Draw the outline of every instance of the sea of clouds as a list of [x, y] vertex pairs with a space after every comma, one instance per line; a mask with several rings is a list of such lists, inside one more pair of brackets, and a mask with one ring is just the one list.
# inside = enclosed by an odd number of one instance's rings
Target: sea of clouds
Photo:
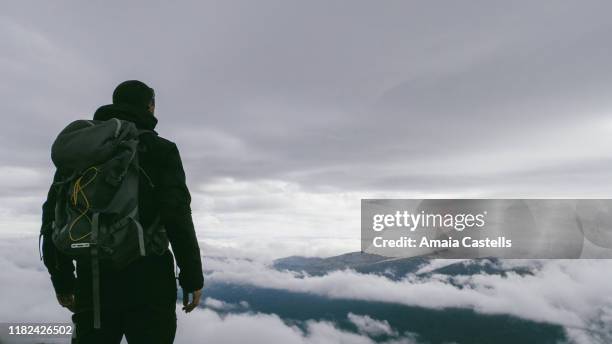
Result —
[[[452, 307], [467, 308], [483, 314], [506, 314], [529, 320], [562, 325], [573, 343], [591, 343], [606, 342], [612, 339], [612, 278], [605, 272], [612, 270], [612, 260], [548, 260], [530, 261], [510, 260], [499, 262], [501, 268], [529, 267], [533, 274], [509, 273], [505, 275], [478, 274], [469, 276], [450, 276], [435, 273], [435, 269], [458, 260], [438, 260], [422, 267], [415, 273], [395, 281], [383, 276], [357, 273], [351, 270], [335, 271], [322, 276], [310, 276], [304, 273], [274, 270], [266, 260], [220, 257], [204, 256], [207, 283], [223, 282], [320, 295], [331, 298], [376, 301], [439, 309]], [[348, 332], [327, 321], [309, 320], [301, 327], [284, 321], [277, 314], [263, 314], [252, 311], [246, 302], [233, 304], [205, 297], [199, 310], [188, 316], [179, 311], [178, 343], [189, 342], [189, 338], [198, 338], [210, 342], [239, 343], [247, 338], [252, 342], [268, 342], [282, 338], [284, 343], [370, 343], [376, 335], [385, 334], [402, 343], [413, 343], [416, 339], [410, 334], [398, 334], [385, 319], [373, 319], [366, 315], [349, 313], [346, 318], [357, 327], [358, 333]], [[57, 305], [47, 273], [38, 256], [35, 237], [26, 235], [21, 237], [8, 237], [0, 241], [0, 284], [2, 288], [0, 295], [0, 322], [69, 322], [69, 312]]]

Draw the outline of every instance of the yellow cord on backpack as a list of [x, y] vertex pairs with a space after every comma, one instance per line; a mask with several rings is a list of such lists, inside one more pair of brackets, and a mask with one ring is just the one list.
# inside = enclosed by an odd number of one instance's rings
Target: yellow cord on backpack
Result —
[[[69, 236], [72, 241], [77, 241], [81, 240], [90, 235], [91, 235], [91, 231], [88, 233], [80, 237], [75, 239], [72, 235], [72, 230], [76, 223], [83, 217], [85, 217], [91, 225], [92, 221], [91, 219], [87, 214], [90, 208], [90, 204], [86, 195], [83, 190], [88, 185], [97, 177], [98, 171], [97, 167], [93, 166], [89, 168], [75, 181], [71, 195], [71, 203], [76, 207], [78, 203], [79, 195], [81, 195], [84, 201], [85, 205], [85, 209], [79, 209], [80, 214], [73, 220], [69, 228]], [[95, 171], [94, 172], [93, 176], [82, 185], [83, 178], [87, 175], [87, 173], [91, 170]]]

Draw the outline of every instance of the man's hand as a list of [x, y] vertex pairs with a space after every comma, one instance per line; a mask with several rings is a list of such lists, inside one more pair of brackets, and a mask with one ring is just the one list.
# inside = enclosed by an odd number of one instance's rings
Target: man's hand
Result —
[[[200, 300], [202, 292], [202, 290], [200, 289], [189, 293], [188, 293], [183, 290], [183, 306], [185, 307], [181, 308], [187, 313], [191, 312], [194, 309], [199, 305]], [[189, 301], [190, 299], [190, 294], [191, 296], [191, 302]]]
[[74, 294], [57, 294], [57, 299], [59, 303], [62, 307], [68, 308], [71, 312], [75, 313], [75, 305]]

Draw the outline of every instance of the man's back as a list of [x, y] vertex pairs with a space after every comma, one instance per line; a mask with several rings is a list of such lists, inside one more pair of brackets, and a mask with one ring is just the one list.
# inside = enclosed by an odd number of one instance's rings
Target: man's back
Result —
[[[151, 253], [122, 269], [114, 268], [109, 261], [100, 261], [100, 297], [102, 313], [102, 329], [98, 331], [92, 328], [92, 277], [90, 261], [86, 258], [77, 260], [77, 280], [73, 276], [71, 259], [62, 255], [54, 246], [49, 235], [50, 224], [53, 220], [55, 196], [52, 186], [47, 201], [43, 207], [44, 258], [57, 294], [74, 293], [76, 299], [74, 320], [77, 325], [77, 336], [81, 337], [79, 343], [113, 342], [124, 332], [129, 339], [147, 339], [151, 336], [152, 343], [168, 343], [172, 341], [176, 327], [175, 305], [177, 295], [173, 255], [165, 246], [156, 253]], [[185, 175], [178, 150], [174, 143], [158, 136], [154, 130], [157, 120], [152, 113], [140, 107], [120, 103], [99, 107], [94, 116], [95, 121], [116, 118], [132, 122], [143, 132], [140, 136], [139, 159], [141, 170], [139, 181], [139, 219], [144, 228], [148, 228], [158, 216], [165, 229], [180, 269], [179, 282], [185, 294], [198, 291], [204, 286], [199, 248], [191, 216], [190, 202], [191, 198], [185, 182]], [[62, 176], [58, 171], [56, 179]]]

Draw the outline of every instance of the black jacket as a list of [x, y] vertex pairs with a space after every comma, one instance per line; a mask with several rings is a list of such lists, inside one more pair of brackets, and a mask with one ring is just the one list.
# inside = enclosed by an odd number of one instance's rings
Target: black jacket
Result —
[[[145, 228], [159, 215], [165, 227], [179, 270], [179, 283], [185, 291], [190, 292], [203, 287], [203, 277], [200, 253], [192, 219], [190, 206], [191, 198], [185, 180], [185, 175], [177, 146], [172, 142], [158, 136], [154, 129], [158, 119], [147, 112], [120, 105], [107, 105], [99, 108], [94, 115], [94, 120], [106, 120], [114, 117], [124, 120], [134, 122], [139, 129], [147, 129], [153, 132], [140, 135], [143, 151], [138, 153], [140, 165], [151, 180], [154, 187], [144, 178], [140, 178], [139, 199], [140, 220]], [[147, 256], [120, 270], [115, 269], [106, 262], [101, 261], [101, 296], [102, 304], [120, 306], [155, 300], [162, 300], [174, 303], [176, 299], [176, 287], [172, 252], [168, 251], [161, 256]], [[50, 275], [56, 293], [61, 294], [76, 292], [77, 298], [77, 308], [90, 308], [91, 288], [91, 269], [87, 262], [77, 261], [76, 268], [78, 278], [75, 278], [73, 262], [56, 249], [50, 237], [55, 205], [55, 190], [53, 186], [49, 190], [47, 201], [43, 204], [42, 230], [43, 240], [43, 258]], [[61, 177], [57, 171], [54, 181]]]

